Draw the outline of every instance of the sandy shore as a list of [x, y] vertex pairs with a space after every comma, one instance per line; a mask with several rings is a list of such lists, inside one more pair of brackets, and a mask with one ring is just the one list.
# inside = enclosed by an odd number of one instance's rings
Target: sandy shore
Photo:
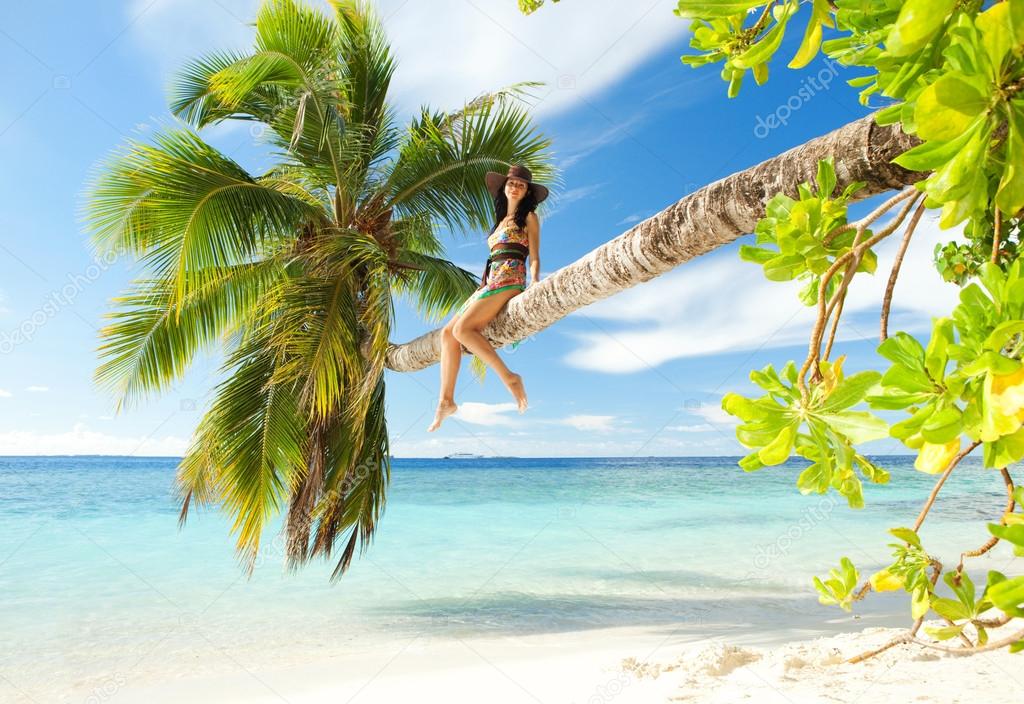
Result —
[[861, 665], [845, 665], [842, 660], [886, 641], [901, 629], [870, 627], [857, 631], [769, 645], [740, 644], [743, 638], [717, 636], [695, 641], [673, 629], [617, 629], [511, 638], [435, 639], [415, 638], [387, 647], [326, 659], [301, 666], [249, 668], [240, 662], [236, 673], [212, 677], [184, 678], [139, 687], [113, 686], [102, 692], [77, 691], [78, 700], [101, 702], [203, 702], [261, 704], [286, 702], [290, 704], [388, 702], [627, 704], [658, 702], [856, 703], [957, 702], [1024, 702], [1024, 653], [1012, 656], [1004, 650], [960, 658], [914, 646], [899, 646]]

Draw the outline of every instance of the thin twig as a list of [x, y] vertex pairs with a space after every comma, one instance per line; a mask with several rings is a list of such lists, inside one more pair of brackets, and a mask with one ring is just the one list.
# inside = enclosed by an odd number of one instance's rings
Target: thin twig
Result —
[[967, 655], [999, 649], [1003, 647], [1024, 639], [1024, 630], [1020, 630], [1010, 636], [996, 641], [992, 641], [982, 646], [977, 646], [969, 648], [954, 648], [947, 646], [943, 646], [930, 642], [921, 640], [916, 638], [912, 638], [908, 641], [922, 646], [956, 655]]
[[1024, 629], [1006, 638], [988, 643], [986, 645], [960, 648], [939, 645], [928, 641], [923, 641], [908, 633], [898, 636], [878, 649], [859, 655], [846, 661], [847, 663], [854, 664], [872, 657], [896, 645], [914, 643], [921, 646], [930, 648], [956, 655], [969, 655], [998, 649], [1024, 639]]
[[[891, 207], [902, 200], [910, 198], [909, 202], [890, 224], [862, 243], [858, 241], [868, 225], [885, 212], [881, 207], [857, 223], [858, 231], [851, 249], [839, 256], [822, 276], [819, 286], [818, 299], [818, 316], [814, 326], [808, 348], [808, 354], [798, 374], [798, 387], [801, 393], [801, 400], [804, 405], [808, 404], [809, 394], [806, 378], [808, 370], [820, 357], [820, 349], [825, 327], [832, 311], [839, 301], [838, 293], [831, 299], [826, 310], [825, 297], [827, 287], [837, 272], [852, 259], [859, 260], [865, 251], [893, 233], [904, 220], [920, 193], [913, 188], [908, 188], [887, 201], [884, 206]], [[852, 276], [844, 277], [842, 293]]]
[[870, 581], [866, 581], [854, 595], [851, 600], [851, 601], [855, 602], [864, 599], [871, 590], [872, 589]]
[[826, 345], [823, 355], [823, 359], [828, 360], [831, 352], [837, 331], [839, 321], [842, 314], [843, 307], [845, 300], [845, 290], [843, 296], [840, 300], [837, 309], [833, 318], [832, 325]]
[[970, 622], [977, 627], [993, 628], [997, 628], [1007, 624], [1015, 618], [1015, 617], [1005, 613], [1000, 616], [992, 619], [974, 619]]
[[748, 30], [750, 36], [756, 39], [757, 35], [763, 30], [767, 23], [768, 18], [771, 16], [770, 12], [778, 0], [771, 0], [763, 9], [758, 21]]
[[922, 215], [925, 210], [925, 204], [923, 200], [908, 225], [894, 261], [883, 299], [880, 328], [880, 342], [884, 342], [888, 336], [887, 332], [890, 309], [895, 285], [899, 275], [903, 260], [909, 245], [911, 238]]
[[887, 212], [899, 202], [909, 197], [918, 195], [922, 192], [912, 185], [907, 187], [886, 201], [865, 217], [853, 223], [848, 223], [838, 227], [829, 233], [823, 238], [822, 243], [825, 245], [829, 244], [835, 237], [855, 227], [861, 227], [866, 228], [876, 220]]
[[947, 467], [933, 488], [924, 506], [918, 516], [912, 529], [915, 533], [919, 530], [936, 499], [939, 492], [943, 485], [959, 462], [980, 445], [982, 441], [975, 441], [955, 456], [949, 463]]
[[991, 260], [992, 264], [997, 264], [999, 255], [1001, 220], [1001, 214], [999, 208], [995, 207], [993, 243], [992, 247]]
[[[924, 621], [924, 614], [916, 619], [914, 623], [909, 630], [905, 633], [895, 637], [880, 647], [860, 654], [845, 661], [850, 664], [855, 664], [861, 662], [877, 655], [899, 644], [908, 642], [914, 638]], [[934, 558], [932, 559], [933, 573], [930, 579], [933, 586], [935, 585], [941, 572], [942, 566], [940, 562]]]

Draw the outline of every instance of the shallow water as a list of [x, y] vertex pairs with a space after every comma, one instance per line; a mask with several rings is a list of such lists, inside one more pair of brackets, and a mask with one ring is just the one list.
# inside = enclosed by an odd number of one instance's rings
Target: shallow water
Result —
[[[386, 512], [374, 544], [337, 585], [328, 582], [332, 564], [317, 563], [296, 574], [282, 570], [280, 543], [270, 532], [254, 578], [246, 579], [236, 562], [227, 520], [215, 511], [202, 512], [179, 531], [172, 482], [177, 460], [160, 458], [58, 457], [54, 458], [0, 458], [0, 591], [3, 597], [1, 671], [10, 686], [50, 699], [70, 683], [216, 668], [205, 652], [269, 662], [299, 661], [317, 652], [343, 652], [398, 638], [555, 633], [621, 626], [778, 627], [780, 613], [818, 613], [810, 581], [848, 555], [865, 574], [889, 562], [888, 526], [911, 525], [935, 479], [914, 471], [909, 457], [879, 458], [893, 476], [889, 486], [866, 486], [866, 508], [855, 512], [838, 496], [801, 496], [795, 487], [800, 461], [747, 475], [730, 458], [663, 458], [395, 460]], [[947, 544], [946, 562], [986, 540], [985, 522], [1001, 514], [1006, 497], [998, 474], [967, 463], [952, 476], [922, 531], [925, 545]], [[994, 556], [996, 568], [1009, 561], [1009, 551]]]

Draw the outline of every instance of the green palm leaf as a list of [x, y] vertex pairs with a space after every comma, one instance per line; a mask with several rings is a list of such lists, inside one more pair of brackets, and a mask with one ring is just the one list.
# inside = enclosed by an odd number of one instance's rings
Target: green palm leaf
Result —
[[113, 300], [120, 307], [106, 316], [111, 322], [101, 330], [102, 343], [98, 351], [102, 362], [96, 373], [96, 381], [116, 394], [119, 408], [149, 393], [163, 391], [182, 377], [197, 353], [205, 349], [212, 349], [220, 339], [251, 317], [260, 300], [280, 274], [280, 265], [275, 260], [224, 268], [209, 276], [203, 285], [194, 287], [184, 299], [175, 304], [173, 280], [146, 280], [135, 282], [130, 291]]
[[204, 431], [185, 461], [185, 465], [210, 462], [206, 473], [196, 472], [193, 477], [217, 477], [224, 508], [233, 519], [232, 531], [237, 534], [237, 549], [250, 573], [258, 555], [262, 530], [284, 505], [288, 492], [305, 461], [306, 429], [294, 389], [286, 385], [270, 383], [276, 368], [275, 358], [256, 340], [246, 349], [234, 355], [229, 362], [234, 370], [232, 375], [218, 386], [215, 400], [203, 421]]
[[401, 256], [401, 264], [412, 268], [394, 284], [394, 292], [407, 295], [423, 319], [433, 322], [438, 322], [463, 303], [476, 289], [479, 284], [478, 278], [473, 274], [444, 259], [406, 250]]
[[303, 223], [325, 220], [322, 210], [275, 187], [276, 182], [253, 179], [244, 169], [190, 131], [181, 129], [158, 134], [155, 146], [134, 142], [119, 156], [109, 162], [92, 187], [86, 222], [98, 247], [109, 250], [123, 250], [141, 257], [157, 278], [175, 280], [174, 303], [182, 300], [192, 286], [201, 286], [223, 268], [247, 263], [291, 238]]

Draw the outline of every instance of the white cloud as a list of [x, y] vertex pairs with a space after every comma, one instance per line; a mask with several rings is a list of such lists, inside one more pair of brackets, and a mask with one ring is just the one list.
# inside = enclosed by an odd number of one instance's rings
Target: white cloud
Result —
[[640, 221], [645, 218], [638, 213], [634, 213], [629, 215], [628, 215], [618, 222], [616, 225], [623, 225], [632, 224]]
[[12, 431], [0, 432], [0, 455], [91, 455], [183, 456], [188, 444], [187, 439], [171, 436], [157, 437], [132, 437], [116, 436], [89, 430], [84, 424], [78, 423], [69, 431], [61, 433], [41, 433], [22, 431]]
[[689, 413], [704, 419], [709, 424], [713, 426], [734, 425], [738, 423], [738, 420], [724, 411], [720, 405], [702, 404], [694, 408], [685, 408]]
[[492, 404], [480, 402], [470, 402], [466, 401], [459, 404], [458, 410], [452, 417], [471, 424], [488, 426], [499, 425], [509, 426], [517, 425], [516, 420], [505, 415], [516, 411], [517, 407], [516, 403], [511, 402]]
[[[399, 64], [392, 83], [393, 96], [402, 111], [413, 112], [425, 103], [440, 109], [454, 109], [478, 94], [521, 81], [542, 81], [547, 84], [535, 90], [537, 114], [554, 114], [590, 99], [629, 73], [648, 57], [670, 44], [681, 44], [689, 24], [671, 15], [672, 2], [626, 4], [613, 0], [549, 4], [533, 16], [523, 17], [514, 1], [436, 0], [430, 3], [401, 0], [375, 0]], [[136, 0], [130, 5], [131, 30], [140, 48], [154, 57], [163, 76], [167, 77], [188, 59], [219, 48], [249, 48], [253, 29], [245, 25], [254, 19], [259, 0]], [[317, 0], [310, 4], [325, 7], [327, 3]]]
[[13, 396], [13, 394], [8, 391], [4, 389], [0, 389], [0, 398], [9, 398]]
[[702, 424], [687, 425], [666, 426], [665, 430], [688, 433], [699, 433], [716, 431], [717, 429], [713, 426], [707, 423], [700, 423]]
[[[608, 146], [620, 141], [630, 135], [630, 128], [635, 127], [646, 119], [647, 115], [641, 111], [637, 111], [627, 118], [617, 120], [614, 126], [604, 129], [597, 133], [580, 138], [571, 132], [561, 143], [562, 148], [566, 149], [568, 155], [556, 160], [558, 168], [562, 171], [566, 171], [572, 166], [580, 162], [593, 153]], [[573, 142], [574, 138], [579, 141]]]
[[593, 415], [577, 414], [557, 421], [558, 423], [570, 426], [578, 430], [585, 431], [609, 431], [614, 429], [612, 423], [616, 417], [611, 415]]
[[[595, 318], [623, 324], [619, 327], [602, 325], [608, 332], [571, 332], [580, 344], [564, 358], [571, 366], [610, 373], [627, 373], [648, 369], [677, 358], [805, 344], [814, 320], [814, 311], [802, 305], [796, 295], [799, 284], [766, 281], [759, 266], [741, 261], [733, 250], [714, 257], [692, 261], [669, 273], [597, 303], [571, 315]], [[954, 231], [939, 232], [936, 217], [930, 214], [923, 218], [908, 251], [895, 292], [890, 330], [928, 331], [931, 316], [946, 314], [958, 303], [958, 288], [942, 281], [931, 262], [934, 243], [954, 238]], [[851, 286], [837, 340], [872, 338], [877, 335], [877, 318], [888, 274], [900, 238], [898, 232], [879, 246], [879, 263], [875, 276], [859, 275]]]
[[30, 392], [40, 393], [49, 391], [49, 387], [43, 386], [33, 385], [35, 386], [29, 386], [25, 389]]
[[576, 441], [560, 438], [547, 439], [534, 435], [525, 443], [523, 437], [503, 431], [499, 434], [476, 434], [466, 437], [453, 428], [446, 437], [424, 439], [400, 438], [391, 445], [395, 457], [443, 457], [454, 452], [469, 452], [489, 456], [550, 457], [619, 457], [692, 455], [697, 456], [742, 454], [742, 449], [733, 441], [720, 435], [680, 439], [664, 433], [645, 442], [603, 439], [598, 436]]

